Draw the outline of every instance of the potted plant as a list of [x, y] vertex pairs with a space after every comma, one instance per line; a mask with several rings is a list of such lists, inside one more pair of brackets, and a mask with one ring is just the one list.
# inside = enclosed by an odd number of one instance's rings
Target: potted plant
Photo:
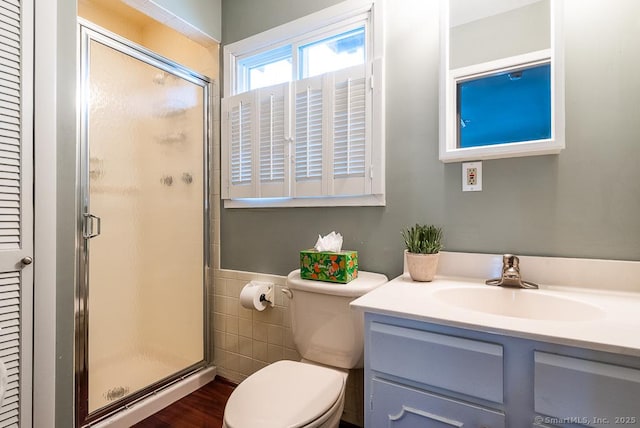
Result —
[[402, 231], [406, 249], [407, 265], [411, 278], [415, 281], [427, 282], [432, 281], [436, 273], [440, 250], [442, 249], [442, 229], [433, 225], [421, 225], [418, 224], [408, 229]]

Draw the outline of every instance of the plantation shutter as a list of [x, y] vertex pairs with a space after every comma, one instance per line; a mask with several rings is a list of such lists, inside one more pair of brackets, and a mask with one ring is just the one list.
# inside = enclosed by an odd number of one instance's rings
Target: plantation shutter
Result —
[[290, 83], [281, 84], [258, 90], [259, 110], [259, 176], [258, 197], [284, 197], [289, 196], [289, 148], [290, 134], [289, 111]]
[[370, 93], [367, 89], [365, 72], [364, 67], [360, 66], [335, 72], [333, 76], [333, 103], [332, 122], [333, 138], [332, 187], [331, 195], [359, 195], [371, 193], [370, 181], [366, 177], [371, 160], [370, 149], [371, 144], [367, 125], [370, 120]]
[[223, 117], [222, 138], [227, 143], [223, 145], [222, 159], [224, 159], [223, 168], [223, 176], [225, 181], [223, 185], [223, 198], [240, 198], [255, 197], [255, 177], [254, 144], [257, 134], [255, 129], [257, 120], [255, 96], [255, 92], [247, 92], [231, 97], [222, 100], [222, 113]]
[[370, 93], [368, 89], [364, 66], [357, 66], [295, 82], [295, 117], [294, 121], [295, 143], [294, 182], [295, 196], [325, 196], [362, 195], [371, 193], [370, 178], [367, 173], [371, 160], [370, 140], [367, 129], [370, 121]]
[[258, 89], [223, 99], [223, 133], [222, 156], [226, 161], [223, 165], [223, 199], [342, 196], [359, 196], [372, 194], [372, 138], [370, 129], [372, 120], [372, 90], [366, 66], [361, 65], [293, 82]]
[[33, 1], [0, 0], [0, 360], [7, 372], [7, 387], [0, 411], [0, 427], [32, 426], [32, 413], [33, 295], [33, 265], [29, 265], [33, 254], [33, 95]]
[[295, 138], [294, 153], [293, 196], [320, 196], [326, 193], [324, 180], [325, 172], [324, 164], [325, 160], [324, 152], [327, 138], [325, 120], [326, 109], [325, 98], [323, 94], [323, 76], [317, 76], [295, 82], [294, 105], [294, 134]]

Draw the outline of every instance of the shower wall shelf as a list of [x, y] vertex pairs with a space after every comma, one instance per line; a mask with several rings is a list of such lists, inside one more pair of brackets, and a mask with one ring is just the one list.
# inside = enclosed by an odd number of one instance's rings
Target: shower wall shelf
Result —
[[91, 192], [97, 194], [109, 194], [120, 195], [135, 194], [139, 193], [139, 189], [137, 187], [129, 186], [120, 186], [98, 185], [91, 185]]
[[168, 100], [163, 103], [154, 107], [153, 112], [153, 116], [159, 118], [168, 118], [177, 116], [185, 114], [190, 107], [188, 104], [181, 100]]
[[161, 144], [167, 144], [182, 143], [186, 141], [187, 137], [186, 133], [184, 132], [175, 132], [163, 136], [157, 137], [156, 136], [156, 141]]

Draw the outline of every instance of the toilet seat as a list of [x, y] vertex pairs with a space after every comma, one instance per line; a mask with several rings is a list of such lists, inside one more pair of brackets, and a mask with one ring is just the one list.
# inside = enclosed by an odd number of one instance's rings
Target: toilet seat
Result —
[[346, 373], [330, 368], [286, 360], [282, 360], [269, 365], [245, 379], [232, 393], [226, 405], [224, 417], [224, 426], [228, 428], [246, 428], [250, 427], [273, 428], [293, 428], [315, 426], [314, 421], [321, 422], [328, 413], [335, 412], [336, 406], [344, 397]]

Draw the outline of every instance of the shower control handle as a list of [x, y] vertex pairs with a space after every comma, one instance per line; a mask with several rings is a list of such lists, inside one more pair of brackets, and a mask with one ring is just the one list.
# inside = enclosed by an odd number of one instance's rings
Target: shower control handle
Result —
[[[85, 220], [85, 226], [83, 230], [83, 237], [86, 239], [90, 239], [99, 236], [101, 233], [101, 218], [85, 212], [84, 216]], [[94, 219], [96, 224], [96, 232], [93, 234], [94, 224]]]

